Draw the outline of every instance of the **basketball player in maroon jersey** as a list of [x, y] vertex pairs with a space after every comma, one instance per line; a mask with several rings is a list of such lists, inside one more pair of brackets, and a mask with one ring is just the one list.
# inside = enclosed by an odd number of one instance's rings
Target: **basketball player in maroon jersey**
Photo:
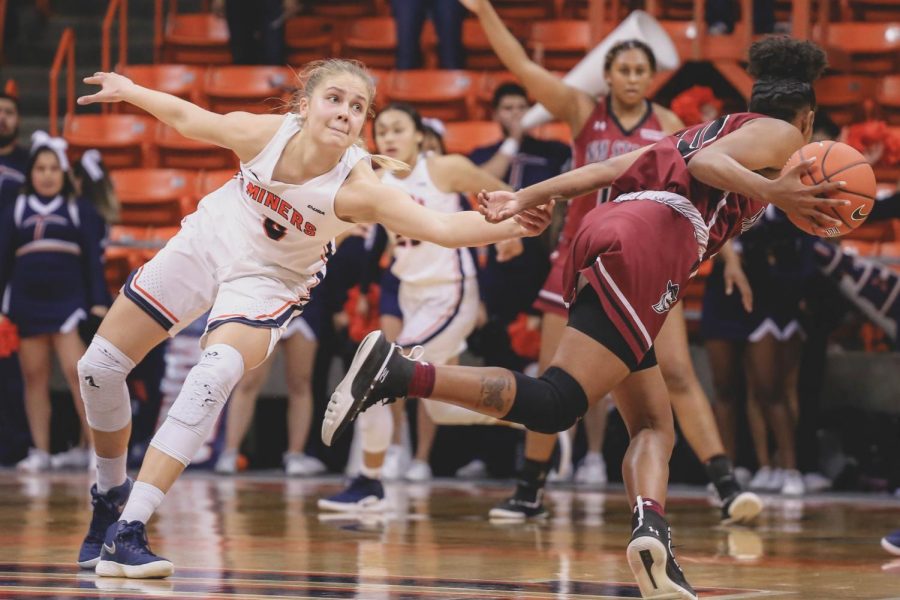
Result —
[[[683, 124], [674, 113], [646, 99], [645, 95], [657, 66], [652, 49], [638, 40], [627, 40], [614, 45], [605, 56], [604, 75], [611, 91], [608, 97], [598, 99], [569, 85], [530, 59], [487, 0], [462, 0], [477, 15], [495, 51], [507, 68], [521, 80], [529, 92], [555, 116], [568, 123], [573, 133], [573, 167], [579, 167], [621, 155], [652, 143], [683, 128]], [[725, 452], [710, 403], [697, 378], [691, 361], [682, 304], [676, 304], [654, 345], [673, 409], [687, 441], [704, 466], [722, 504], [722, 520], [726, 523], [748, 522], [759, 514], [763, 506], [757, 495], [742, 491], [734, 475], [733, 465]], [[607, 199], [609, 189], [601, 189], [570, 200], [564, 227], [552, 258], [552, 269], [534, 305], [543, 313], [540, 364], [541, 372], [548, 367], [560, 341], [568, 313], [563, 297], [563, 273], [571, 242], [585, 214]], [[557, 437], [529, 431], [526, 435], [525, 460], [514, 494], [489, 511], [492, 518], [507, 519], [541, 518], [547, 514], [542, 501], [542, 494]], [[583, 466], [587, 472], [602, 470], [602, 480], [586, 478], [589, 483], [605, 483], [605, 471], [600, 452], [606, 426], [606, 403], [600, 403], [584, 417], [589, 450]]]
[[755, 43], [750, 49], [749, 72], [756, 77], [748, 112], [727, 115], [628, 154], [586, 166], [516, 192], [480, 193], [483, 214], [493, 222], [555, 197], [569, 198], [611, 185], [610, 201], [586, 214], [572, 241], [564, 275], [565, 296], [570, 307], [568, 324], [549, 368], [539, 379], [495, 367], [436, 366], [407, 358], [378, 331], [367, 336], [328, 405], [323, 424], [323, 438], [329, 444], [345, 430], [359, 412], [376, 403], [406, 396], [437, 398], [544, 433], [565, 431], [586, 413], [589, 404], [612, 392], [631, 437], [622, 467], [627, 493], [634, 506], [627, 558], [644, 598], [673, 593], [686, 600], [697, 600], [672, 552], [671, 531], [664, 515], [669, 460], [674, 443], [674, 424], [666, 387], [653, 350], [653, 342], [700, 262], [718, 253], [727, 241], [753, 225], [769, 203], [823, 226], [838, 226], [838, 222], [821, 211], [847, 202], [823, 197], [843, 184], [837, 182], [807, 186], [800, 180], [813, 163], [807, 160], [781, 173], [789, 157], [810, 140], [816, 103], [812, 83], [825, 68], [825, 53], [813, 43], [775, 36]]

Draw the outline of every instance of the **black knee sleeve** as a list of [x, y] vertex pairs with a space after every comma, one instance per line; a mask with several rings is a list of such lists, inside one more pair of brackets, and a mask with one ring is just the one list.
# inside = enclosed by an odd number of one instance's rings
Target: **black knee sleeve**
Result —
[[567, 430], [572, 426], [586, 413], [588, 406], [586, 394], [578, 382], [564, 370], [556, 367], [550, 367], [540, 378], [536, 379], [514, 372], [516, 383], [516, 393], [513, 406], [503, 420], [519, 423], [533, 431], [549, 434]]

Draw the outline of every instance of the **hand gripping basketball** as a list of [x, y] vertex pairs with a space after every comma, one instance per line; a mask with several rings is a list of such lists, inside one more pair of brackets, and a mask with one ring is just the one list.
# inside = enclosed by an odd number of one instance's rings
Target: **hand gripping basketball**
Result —
[[840, 226], [842, 222], [830, 216], [827, 208], [845, 206], [847, 200], [827, 198], [826, 195], [843, 187], [844, 181], [826, 181], [808, 185], [806, 177], [816, 159], [805, 159], [785, 168], [780, 177], [772, 181], [766, 199], [789, 215], [799, 217], [816, 226], [824, 228]]

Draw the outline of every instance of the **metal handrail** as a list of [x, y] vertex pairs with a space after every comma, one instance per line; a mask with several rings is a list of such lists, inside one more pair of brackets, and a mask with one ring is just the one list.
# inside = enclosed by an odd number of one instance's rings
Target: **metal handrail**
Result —
[[69, 27], [63, 31], [49, 74], [49, 129], [52, 136], [59, 136], [58, 117], [58, 77], [63, 65], [63, 60], [66, 59], [66, 116], [74, 114], [75, 96], [75, 34], [73, 28]]
[[[127, 0], [110, 0], [102, 25], [101, 70], [108, 73], [114, 68], [111, 62], [111, 46], [110, 35], [113, 22], [118, 12], [119, 56], [116, 67], [121, 68], [127, 64], [127, 50], [128, 46], [127, 25], [127, 13], [128, 7]], [[101, 111], [105, 114], [111, 111], [111, 104], [102, 104]]]

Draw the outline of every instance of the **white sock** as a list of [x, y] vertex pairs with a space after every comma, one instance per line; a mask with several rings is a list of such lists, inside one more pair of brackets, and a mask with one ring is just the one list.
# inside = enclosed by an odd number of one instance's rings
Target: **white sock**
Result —
[[381, 467], [374, 468], [366, 466], [364, 461], [360, 468], [360, 473], [364, 476], [371, 479], [380, 479], [381, 475]]
[[127, 453], [123, 453], [121, 456], [114, 458], [106, 458], [96, 455], [97, 483], [99, 493], [104, 494], [112, 488], [123, 484], [127, 480], [126, 467]]
[[163, 491], [152, 485], [141, 481], [136, 481], [120, 518], [128, 522], [139, 521], [146, 524], [152, 515], [161, 503], [165, 496]]

